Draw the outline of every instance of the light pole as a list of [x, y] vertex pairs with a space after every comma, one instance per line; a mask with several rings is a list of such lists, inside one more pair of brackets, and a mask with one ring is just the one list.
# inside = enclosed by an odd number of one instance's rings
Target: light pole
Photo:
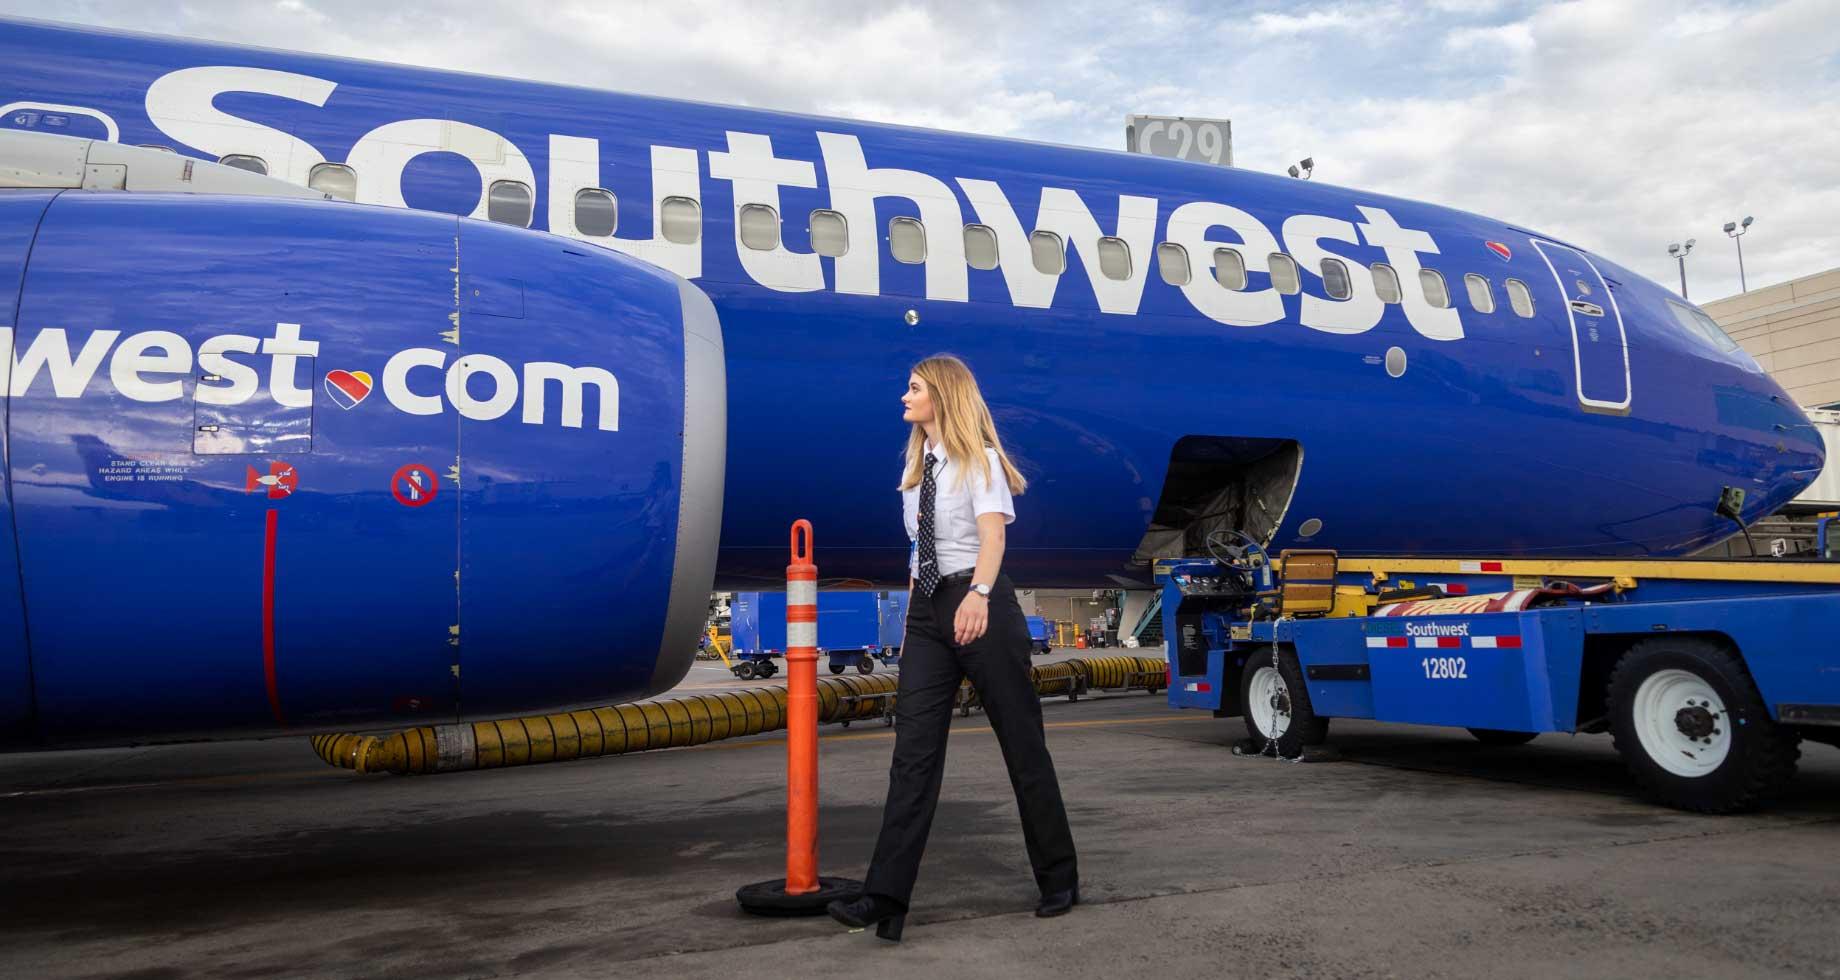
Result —
[[1291, 177], [1307, 180], [1311, 177], [1314, 165], [1313, 157], [1306, 157], [1297, 164], [1290, 166], [1287, 172]]
[[1668, 251], [1669, 256], [1676, 257], [1679, 263], [1681, 287], [1681, 293], [1683, 300], [1688, 298], [1684, 265], [1685, 258], [1691, 251], [1696, 243], [1696, 239], [1689, 239], [1683, 244], [1670, 244]]
[[1735, 222], [1727, 222], [1724, 226], [1725, 233], [1734, 240], [1737, 246], [1738, 259], [1740, 267], [1741, 285], [1741, 292], [1748, 292], [1743, 262], [1741, 239], [1747, 232], [1754, 219], [1750, 216], [1745, 216], [1741, 223]]

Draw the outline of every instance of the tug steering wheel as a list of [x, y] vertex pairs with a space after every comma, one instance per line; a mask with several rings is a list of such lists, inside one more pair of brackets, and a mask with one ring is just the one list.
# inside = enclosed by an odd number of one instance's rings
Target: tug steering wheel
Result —
[[1215, 529], [1204, 540], [1204, 546], [1209, 556], [1223, 567], [1224, 577], [1230, 578], [1236, 586], [1249, 593], [1256, 591], [1255, 570], [1262, 565], [1269, 566], [1269, 557], [1261, 545], [1247, 534], [1236, 529]]

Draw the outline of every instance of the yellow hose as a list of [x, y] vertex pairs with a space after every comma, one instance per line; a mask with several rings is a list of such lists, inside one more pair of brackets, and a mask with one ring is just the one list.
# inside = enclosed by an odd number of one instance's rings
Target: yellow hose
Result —
[[[313, 749], [326, 763], [358, 771], [426, 774], [527, 765], [694, 745], [784, 728], [788, 694], [783, 686], [714, 693], [502, 720], [414, 728], [377, 737], [347, 733], [312, 736]], [[1165, 682], [1164, 660], [1143, 657], [1104, 657], [1037, 665], [1030, 670], [1040, 696], [1077, 695], [1091, 688], [1140, 688], [1158, 692]], [[892, 702], [898, 677], [884, 674], [828, 677], [818, 680], [819, 722], [828, 723], [880, 717]]]

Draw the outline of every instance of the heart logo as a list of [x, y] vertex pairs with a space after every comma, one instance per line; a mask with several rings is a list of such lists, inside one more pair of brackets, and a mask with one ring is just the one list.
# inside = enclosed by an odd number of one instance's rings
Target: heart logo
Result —
[[1505, 261], [1510, 261], [1512, 258], [1512, 253], [1509, 247], [1503, 243], [1492, 241], [1485, 241], [1485, 247], [1492, 252]]
[[342, 409], [349, 410], [365, 400], [374, 388], [371, 376], [363, 371], [351, 372], [340, 370], [333, 370], [325, 376], [324, 387], [331, 400]]

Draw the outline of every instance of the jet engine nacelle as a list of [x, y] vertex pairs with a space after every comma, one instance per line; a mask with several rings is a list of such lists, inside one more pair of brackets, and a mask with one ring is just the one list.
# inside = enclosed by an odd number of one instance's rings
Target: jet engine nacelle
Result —
[[713, 306], [695, 286], [627, 256], [547, 235], [445, 216], [319, 201], [14, 189], [0, 192], [0, 385], [7, 398], [7, 494], [0, 501], [0, 742], [131, 741], [437, 721], [624, 700], [671, 688], [687, 671], [706, 615], [720, 521], [726, 429], [722, 339]]

